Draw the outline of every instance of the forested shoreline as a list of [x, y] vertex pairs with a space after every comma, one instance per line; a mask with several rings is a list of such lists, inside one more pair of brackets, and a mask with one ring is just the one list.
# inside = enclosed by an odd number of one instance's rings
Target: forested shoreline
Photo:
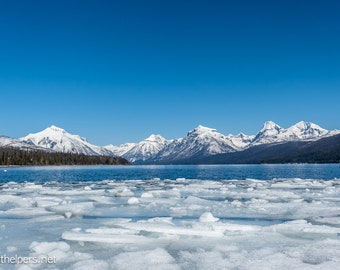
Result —
[[37, 150], [25, 150], [12, 147], [0, 147], [0, 165], [5, 166], [23, 165], [28, 166], [35, 166], [58, 165], [128, 165], [129, 163], [127, 160], [121, 157], [103, 156], [93, 156], [82, 154], [65, 153], [57, 152], [52, 152]]

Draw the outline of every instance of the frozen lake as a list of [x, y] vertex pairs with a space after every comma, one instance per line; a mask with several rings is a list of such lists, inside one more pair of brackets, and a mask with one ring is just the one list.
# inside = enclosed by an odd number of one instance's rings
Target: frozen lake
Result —
[[329, 165], [247, 165], [215, 166], [139, 166], [117, 167], [42, 167], [0, 168], [0, 255], [9, 257], [38, 258], [55, 258], [56, 263], [0, 263], [0, 269], [219, 269], [340, 269], [340, 164]]

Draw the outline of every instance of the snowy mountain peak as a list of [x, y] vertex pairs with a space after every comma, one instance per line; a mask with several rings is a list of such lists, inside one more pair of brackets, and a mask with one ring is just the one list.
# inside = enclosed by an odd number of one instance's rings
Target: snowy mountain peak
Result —
[[193, 130], [189, 131], [187, 135], [189, 136], [191, 135], [195, 136], [200, 135], [207, 135], [215, 133], [218, 133], [216, 129], [211, 128], [200, 125], [198, 126]]
[[123, 156], [135, 146], [138, 144], [136, 143], [124, 143], [126, 144], [122, 144], [118, 146], [117, 146], [110, 144], [104, 147], [106, 149], [112, 153], [116, 156]]
[[301, 130], [305, 130], [312, 129], [323, 131], [327, 131], [328, 130], [324, 129], [317, 125], [311, 122], [309, 122], [301, 121], [297, 123], [290, 128], [296, 128]]
[[[136, 144], [132, 145], [123, 145], [115, 150], [117, 154], [120, 150], [123, 154], [122, 156], [133, 162], [139, 160], [146, 160], [152, 157], [158, 153], [167, 145], [171, 142], [159, 135], [152, 134], [147, 138]], [[125, 151], [124, 153], [122, 152]]]
[[324, 136], [328, 136], [332, 134], [328, 130], [324, 129], [317, 125], [313, 123], [309, 122], [301, 121], [290, 127], [286, 129], [282, 128], [276, 124], [271, 121], [267, 121], [264, 125], [263, 129], [257, 134], [252, 144], [253, 145], [263, 144], [268, 143], [278, 143], [290, 141], [312, 140], [316, 140]]
[[283, 129], [278, 125], [272, 121], [269, 121], [265, 122], [263, 127], [256, 135], [252, 143], [252, 144], [256, 145], [257, 144], [271, 143], [275, 141], [277, 138], [278, 134], [280, 134]]
[[159, 142], [163, 143], [167, 140], [165, 138], [160, 135], [156, 134], [158, 135], [154, 134], [151, 134], [148, 138], [144, 139], [144, 141], [155, 142]]
[[319, 126], [315, 124], [310, 122], [301, 121], [285, 130], [283, 133], [285, 136], [294, 139], [310, 139], [317, 138], [321, 136], [327, 135], [329, 132], [328, 130], [324, 129]]
[[56, 140], [62, 141], [63, 138], [74, 138], [82, 141], [87, 142], [86, 138], [81, 137], [78, 135], [73, 135], [67, 132], [65, 129], [53, 125], [39, 132], [30, 134], [25, 137], [24, 137], [19, 140], [24, 140], [28, 139], [32, 141], [32, 140], [36, 140], [35, 141], [34, 145], [39, 140], [43, 140], [41, 139], [47, 138], [51, 140], [58, 141]]
[[302, 129], [304, 128], [305, 129], [312, 125], [314, 123], [303, 121], [301, 121], [292, 126], [298, 127]]
[[65, 130], [54, 125], [51, 125], [51, 126], [45, 129], [45, 130], [54, 131], [52, 132], [57, 132], [66, 133], [66, 131]]
[[[241, 132], [241, 133], [238, 134], [234, 137], [241, 138], [247, 138], [250, 136], [248, 135], [247, 135]], [[229, 135], [230, 137], [234, 135]]]
[[267, 130], [271, 130], [278, 131], [282, 129], [281, 127], [272, 121], [266, 121], [264, 124], [264, 125], [260, 132], [263, 132]]
[[20, 141], [30, 145], [35, 146], [49, 150], [60, 152], [68, 153], [72, 153], [92, 155], [110, 155], [113, 153], [103, 147], [93, 145], [89, 143], [86, 139], [81, 137], [78, 135], [73, 135], [69, 133], [63, 129], [53, 125], [41, 131], [36, 133], [29, 134], [26, 136], [19, 139]]
[[162, 162], [172, 160], [178, 160], [202, 156], [206, 156], [221, 153], [231, 152], [235, 151], [235, 147], [231, 141], [224, 135], [218, 132], [214, 129], [200, 125], [193, 130], [189, 131], [186, 137], [179, 139], [174, 140], [167, 144], [157, 155], [153, 157], [154, 159]]
[[216, 129], [211, 128], [203, 126], [204, 125], [199, 125], [193, 130], [196, 131], [207, 132], [216, 131]]

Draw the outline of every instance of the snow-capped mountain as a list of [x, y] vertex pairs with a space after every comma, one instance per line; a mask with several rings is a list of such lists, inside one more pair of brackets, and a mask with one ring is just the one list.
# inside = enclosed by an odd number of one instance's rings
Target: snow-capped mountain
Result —
[[282, 139], [287, 140], [314, 140], [332, 133], [332, 132], [322, 128], [319, 126], [310, 122], [307, 122], [301, 121], [287, 129], [282, 132]]
[[199, 125], [198, 127], [188, 133], [186, 137], [180, 139], [174, 140], [169, 144], [162, 150], [157, 154], [152, 159], [158, 161], [181, 160], [198, 156], [204, 156], [213, 155], [219, 153], [224, 153], [236, 151], [237, 147], [229, 140], [227, 136], [217, 132], [217, 130]]
[[256, 135], [245, 135], [244, 133], [240, 133], [237, 135], [233, 135], [231, 134], [227, 135], [227, 139], [231, 141], [231, 142], [235, 147], [237, 150], [241, 150], [249, 146], [252, 141], [254, 140], [255, 136]]
[[100, 146], [96, 146], [91, 144], [84, 138], [77, 135], [73, 135], [67, 132], [63, 129], [53, 125], [40, 132], [31, 134], [26, 136], [19, 139], [20, 141], [30, 145], [58, 152], [71, 153], [91, 155], [112, 155], [112, 152], [105, 148]]
[[26, 144], [16, 139], [11, 138], [7, 136], [0, 136], [0, 146], [9, 147], [20, 147], [25, 145]]
[[331, 136], [336, 134], [340, 131], [330, 131], [326, 130], [315, 124], [308, 122], [301, 121], [290, 127], [286, 129], [282, 128], [278, 125], [271, 121], [269, 121], [264, 124], [264, 126], [259, 133], [258, 132], [249, 146], [271, 143], [277, 143], [293, 141], [316, 140], [326, 136]]
[[31, 150], [35, 149], [35, 150], [39, 149], [39, 147], [33, 146], [24, 142], [20, 141], [21, 140], [11, 138], [7, 136], [0, 136], [0, 147], [12, 147], [19, 148], [23, 150]]
[[104, 147], [115, 155], [118, 156], [123, 156], [130, 150], [135, 146], [138, 144], [136, 143], [127, 143], [117, 146], [115, 146], [111, 144], [110, 144]]
[[79, 153], [89, 155], [98, 155], [121, 156], [132, 162], [141, 163], [173, 163], [225, 153], [236, 152], [251, 148], [255, 146], [266, 144], [278, 144], [287, 142], [304, 141], [314, 141], [335, 135], [340, 134], [340, 130], [334, 130], [330, 131], [310, 122], [301, 121], [290, 127], [285, 129], [271, 121], [267, 121], [259, 132], [255, 135], [246, 135], [242, 133], [235, 135], [224, 135], [211, 128], [200, 126], [189, 132], [185, 137], [172, 140], [167, 140], [160, 135], [152, 135], [138, 143], [128, 143], [117, 146], [112, 145], [108, 145], [104, 147], [91, 144], [84, 138], [77, 135], [73, 135], [61, 128], [54, 126], [49, 127], [42, 131], [37, 133], [30, 134], [19, 139], [15, 139], [3, 136], [0, 136], [0, 146], [6, 146], [17, 147], [23, 149], [35, 149], [60, 152]]
[[174, 140], [163, 149], [149, 160], [150, 163], [169, 163], [184, 160], [192, 160], [198, 157], [211, 156], [217, 154], [241, 151], [257, 145], [281, 143], [295, 141], [311, 141], [330, 136], [340, 134], [340, 130], [328, 131], [313, 123], [302, 121], [286, 129], [281, 127], [272, 121], [266, 121], [263, 127], [256, 135], [246, 135], [242, 133], [235, 135], [230, 134], [226, 136], [213, 129], [201, 126], [188, 133], [186, 137]]
[[122, 145], [118, 147], [112, 147], [107, 148], [117, 155], [120, 155], [125, 158], [132, 162], [138, 161], [144, 161], [154, 156], [161, 151], [164, 147], [172, 142], [159, 135], [152, 134], [147, 138], [140, 142], [136, 144], [131, 143]]
[[263, 128], [256, 134], [254, 138], [251, 142], [252, 145], [256, 145], [261, 144], [271, 143], [275, 142], [278, 138], [278, 135], [284, 130], [280, 126], [275, 123], [271, 121], [267, 121], [266, 123], [265, 121]]

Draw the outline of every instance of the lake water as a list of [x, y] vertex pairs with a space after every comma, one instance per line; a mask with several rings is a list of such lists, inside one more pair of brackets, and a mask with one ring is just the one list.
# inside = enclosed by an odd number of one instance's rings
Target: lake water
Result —
[[11, 181], [20, 182], [45, 182], [50, 181], [67, 182], [90, 181], [115, 180], [148, 180], [158, 178], [162, 180], [169, 179], [174, 180], [178, 178], [205, 180], [227, 180], [236, 179], [241, 180], [249, 178], [264, 180], [269, 180], [275, 178], [287, 178], [318, 179], [329, 180], [331, 179], [340, 178], [340, 164], [280, 164], [278, 165], [172, 165], [158, 166], [154, 165], [146, 166], [62, 166], [40, 167], [19, 167], [1, 168], [0, 173], [0, 182], [7, 182]]
[[[0, 269], [63, 269], [78, 270], [85, 269], [118, 270], [141, 269], [193, 270], [228, 269], [250, 270], [254, 269], [340, 269], [340, 164], [312, 165], [220, 165], [198, 166], [101, 166], [29, 167], [0, 167]], [[44, 262], [19, 264], [2, 261], [3, 256], [7, 258], [55, 258], [55, 263], [48, 265]]]

